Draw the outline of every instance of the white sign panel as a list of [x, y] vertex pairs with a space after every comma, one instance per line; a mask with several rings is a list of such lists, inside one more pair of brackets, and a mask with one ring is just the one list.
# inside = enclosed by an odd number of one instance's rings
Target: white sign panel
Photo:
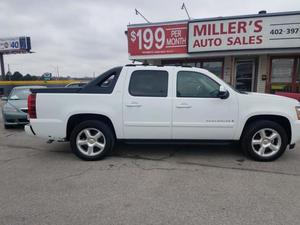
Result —
[[286, 15], [280, 16], [260, 17], [235, 19], [211, 21], [197, 21], [189, 23], [188, 50], [189, 53], [199, 52], [241, 50], [256, 49], [300, 48], [300, 14], [295, 15]]
[[29, 52], [31, 48], [31, 44], [30, 37], [22, 36], [23, 37], [5, 38], [0, 39], [0, 53], [6, 54], [15, 53], [20, 53]]
[[20, 45], [20, 41], [19, 37], [15, 37], [17, 38], [10, 38], [4, 39], [0, 39], [0, 51], [4, 51], [19, 50], [21, 48]]

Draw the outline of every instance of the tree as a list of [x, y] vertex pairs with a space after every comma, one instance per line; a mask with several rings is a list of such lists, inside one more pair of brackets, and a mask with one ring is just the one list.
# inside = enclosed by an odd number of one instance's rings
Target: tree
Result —
[[17, 71], [15, 72], [14, 72], [11, 78], [11, 80], [16, 81], [22, 80], [23, 79], [23, 75], [18, 71]]
[[30, 81], [28, 80], [32, 80], [32, 76], [30, 74], [26, 74], [23, 78], [23, 80]]
[[41, 78], [37, 77], [39, 76], [33, 75], [31, 76], [32, 80], [39, 80]]
[[5, 76], [5, 80], [11, 80], [11, 77], [12, 75], [10, 71], [8, 71]]

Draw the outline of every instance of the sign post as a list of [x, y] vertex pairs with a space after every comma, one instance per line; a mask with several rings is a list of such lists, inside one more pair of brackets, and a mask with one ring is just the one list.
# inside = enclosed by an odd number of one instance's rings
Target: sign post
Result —
[[5, 80], [5, 75], [4, 60], [3, 53], [0, 53], [0, 59], [1, 73], [2, 80]]

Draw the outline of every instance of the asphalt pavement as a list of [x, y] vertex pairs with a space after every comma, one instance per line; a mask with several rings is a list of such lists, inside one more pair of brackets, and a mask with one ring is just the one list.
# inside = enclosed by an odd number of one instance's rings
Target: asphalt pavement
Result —
[[74, 225], [91, 224], [119, 225], [166, 224], [190, 224], [201, 225], [210, 224], [231, 225], [241, 224], [296, 225], [300, 224], [300, 147], [288, 151], [277, 161], [264, 163], [252, 161], [244, 157], [239, 148], [233, 145], [220, 146], [194, 145], [135, 145], [119, 144], [113, 154], [101, 161], [91, 162], [81, 161], [72, 154], [68, 143], [57, 143], [47, 144], [45, 140], [27, 136], [21, 127], [4, 131], [2, 120], [0, 118], [0, 225], [39, 225], [54, 224], [59, 225], [70, 224]]

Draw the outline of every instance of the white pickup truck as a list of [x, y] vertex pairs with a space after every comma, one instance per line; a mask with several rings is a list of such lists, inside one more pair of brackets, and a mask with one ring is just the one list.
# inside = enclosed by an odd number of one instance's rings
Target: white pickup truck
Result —
[[104, 73], [83, 87], [77, 88], [34, 89], [28, 99], [28, 112], [30, 120], [30, 124], [24, 127], [27, 133], [51, 140], [62, 141], [70, 141], [72, 151], [80, 158], [86, 160], [98, 160], [107, 154], [113, 147], [115, 142], [123, 140], [172, 141], [240, 141], [242, 148], [247, 155], [256, 160], [263, 161], [275, 160], [283, 154], [287, 148], [293, 148], [296, 142], [300, 140], [300, 105], [298, 101], [289, 98], [273, 95], [253, 93], [242, 93], [235, 90], [212, 73], [203, 69], [188, 67], [127, 65], [122, 67], [116, 67]]

